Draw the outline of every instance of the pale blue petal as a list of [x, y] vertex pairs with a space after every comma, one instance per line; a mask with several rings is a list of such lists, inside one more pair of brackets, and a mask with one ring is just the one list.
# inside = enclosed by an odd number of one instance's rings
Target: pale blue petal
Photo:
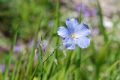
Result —
[[68, 19], [66, 20], [66, 24], [68, 28], [70, 33], [74, 32], [75, 27], [79, 24], [77, 20], [73, 18]]
[[64, 40], [63, 38], [63, 46], [68, 49], [72, 49], [71, 50], [75, 49], [75, 44], [73, 39], [69, 38], [65, 38]]
[[85, 36], [89, 36], [91, 33], [90, 29], [89, 29], [88, 25], [87, 25], [83, 23], [79, 24], [75, 29], [75, 33], [77, 37]]
[[68, 30], [64, 27], [59, 27], [58, 32], [57, 30], [57, 34], [63, 38], [67, 37], [68, 35]]
[[81, 48], [87, 48], [88, 47], [90, 43], [90, 39], [89, 39], [86, 37], [80, 37], [75, 39], [75, 43]]

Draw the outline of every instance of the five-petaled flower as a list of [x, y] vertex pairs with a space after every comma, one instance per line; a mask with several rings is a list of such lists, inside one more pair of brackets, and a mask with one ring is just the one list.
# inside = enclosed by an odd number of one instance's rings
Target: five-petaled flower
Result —
[[72, 49], [71, 50], [75, 49], [75, 45], [77, 44], [80, 48], [87, 48], [88, 47], [90, 43], [90, 39], [88, 37], [91, 33], [90, 29], [89, 29], [88, 25], [87, 25], [83, 23], [79, 24], [77, 20], [73, 18], [68, 19], [66, 20], [66, 24], [67, 28], [63, 27], [64, 26], [59, 27], [58, 31], [57, 32], [58, 35], [62, 38], [63, 46], [68, 49]]

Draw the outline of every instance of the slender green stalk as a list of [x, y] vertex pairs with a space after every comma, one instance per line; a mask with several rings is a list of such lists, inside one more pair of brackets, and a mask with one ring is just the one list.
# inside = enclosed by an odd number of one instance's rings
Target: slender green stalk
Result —
[[79, 67], [81, 66], [81, 49], [79, 49], [77, 55], [78, 55]]
[[77, 62], [76, 60], [77, 64], [76, 62], [77, 70], [76, 72], [77, 74], [76, 78], [79, 79], [80, 79], [80, 74], [81, 76], [80, 72], [81, 74], [81, 49], [79, 48], [77, 48], [76, 54]]
[[59, 23], [60, 19], [59, 21], [60, 15], [59, 11], [60, 5], [60, 0], [57, 0], [56, 7], [56, 14], [55, 19], [56, 17], [56, 21], [55, 24], [56, 22], [54, 29], [53, 34], [55, 34], [57, 30], [58, 26], [59, 28]]
[[80, 9], [79, 18], [79, 22], [82, 22], [83, 17], [82, 12]]
[[99, 80], [100, 69], [100, 65], [97, 65], [96, 63], [96, 80]]
[[37, 63], [37, 67], [36, 65], [34, 72], [33, 70], [33, 73], [30, 79], [31, 80], [32, 80], [32, 79], [34, 76], [38, 68], [39, 63], [38, 65]]
[[19, 76], [20, 68], [22, 64], [21, 63], [21, 59], [19, 63], [18, 63], [16, 72], [15, 76], [15, 80], [18, 80], [19, 78]]
[[[60, 18], [59, 20], [60, 16], [59, 10], [60, 6], [60, 0], [57, 0], [56, 7], [56, 24], [54, 29], [54, 33], [58, 32], [57, 31], [57, 29], [59, 26]], [[56, 48], [54, 57], [56, 58], [54, 59], [58, 59], [58, 48]], [[57, 37], [55, 37], [55, 45], [57, 46], [59, 43], [59, 38]]]
[[34, 25], [36, 28], [36, 32], [35, 30], [36, 34], [35, 32], [34, 42], [31, 54], [30, 55], [28, 60], [28, 64], [26, 74], [27, 77], [29, 73], [30, 75], [31, 71], [33, 62], [35, 53], [36, 45], [36, 44], [38, 37], [39, 30], [40, 20], [42, 19], [41, 16], [37, 18], [37, 21], [35, 25]]
[[68, 72], [71, 65], [71, 59], [73, 52], [74, 51], [70, 51], [69, 53], [68, 51], [68, 55], [67, 60], [65, 66], [65, 80], [68, 80]]
[[99, 25], [100, 31], [104, 37], [104, 41], [107, 42], [108, 41], [108, 37], [106, 32], [105, 27], [103, 23], [103, 16], [101, 6], [99, 0], [97, 0], [97, 5], [98, 13], [99, 17], [98, 15], [99, 19]]
[[15, 73], [18, 67], [18, 62], [16, 60], [15, 66], [12, 73], [11, 80], [15, 80]]
[[73, 51], [70, 51], [68, 55], [68, 57], [66, 63], [65, 71], [67, 72], [68, 69], [71, 63], [71, 57], [73, 53]]
[[[29, 62], [28, 65], [27, 69], [26, 76], [30, 73], [30, 69], [31, 69], [33, 63], [34, 57], [36, 46], [37, 39], [39, 30], [39, 26], [36, 31], [34, 43], [33, 48], [28, 61]], [[36, 25], [36, 27], [37, 27], [37, 26]]]
[[7, 61], [5, 72], [3, 79], [3, 80], [7, 80], [6, 79], [8, 76], [10, 66], [11, 62], [12, 55], [14, 47], [14, 46], [16, 43], [17, 35], [18, 31], [18, 27], [17, 26], [12, 42], [13, 40], [11, 48], [9, 52], [9, 57]]
[[38, 73], [39, 71], [38, 77], [39, 75], [41, 80], [43, 79], [43, 56], [42, 47], [41, 45], [39, 49], [38, 60], [38, 64], [39, 62], [38, 67]]
[[50, 54], [43, 62], [43, 64], [53, 55], [58, 48], [59, 47], [55, 48], [55, 50], [51, 53]]

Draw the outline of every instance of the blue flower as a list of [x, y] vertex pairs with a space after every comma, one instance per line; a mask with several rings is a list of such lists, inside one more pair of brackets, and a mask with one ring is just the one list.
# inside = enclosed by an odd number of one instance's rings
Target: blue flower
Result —
[[58, 35], [62, 38], [63, 46], [68, 49], [72, 49], [71, 50], [75, 49], [75, 45], [77, 45], [81, 48], [87, 48], [88, 47], [90, 43], [90, 39], [88, 37], [91, 33], [90, 29], [89, 29], [88, 25], [87, 25], [83, 23], [79, 24], [77, 20], [73, 18], [69, 19], [66, 20], [66, 24], [67, 28], [63, 27], [64, 26], [59, 27], [58, 31], [57, 32]]

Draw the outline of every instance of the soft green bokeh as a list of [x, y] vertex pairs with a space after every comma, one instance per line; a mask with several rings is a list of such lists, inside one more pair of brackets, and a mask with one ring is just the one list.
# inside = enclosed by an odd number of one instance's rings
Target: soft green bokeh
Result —
[[[120, 18], [119, 9], [117, 10], [116, 8], [120, 8], [116, 5], [120, 5], [120, 1], [119, 0], [115, 0], [110, 4], [117, 4], [114, 6], [116, 11], [117, 12], [112, 12], [110, 13], [110, 10], [105, 7], [110, 5], [109, 4], [105, 6], [104, 5], [102, 0], [95, 0], [91, 1], [91, 2], [87, 0], [83, 1], [79, 0], [73, 0], [73, 2], [70, 2], [70, 0], [0, 0], [0, 65], [5, 64], [5, 68], [3, 72], [0, 71], [0, 80], [120, 80], [120, 44], [120, 36], [119, 38], [120, 30]], [[67, 17], [72, 17], [77, 18], [80, 22], [84, 22], [88, 24], [92, 32], [90, 37], [91, 41], [91, 43], [89, 47], [85, 49], [81, 49], [78, 47], [74, 50], [61, 49], [61, 40], [59, 36], [57, 36], [57, 30], [59, 26], [64, 25], [65, 25], [65, 21]], [[79, 1], [83, 2], [82, 5], [87, 5], [91, 8], [92, 7], [96, 9], [96, 15], [91, 17], [87, 17], [82, 13], [75, 11], [75, 6]], [[39, 48], [36, 48], [37, 43], [36, 45], [37, 40], [47, 40], [48, 42], [47, 43], [46, 52], [42, 51], [42, 47], [40, 42]], [[24, 46], [24, 50], [17, 53], [13, 51], [15, 45], [19, 44]], [[30, 47], [29, 43], [32, 39], [33, 40], [33, 44], [32, 48], [28, 48]], [[108, 10], [110, 14], [104, 12]], [[109, 1], [105, 3], [110, 3], [110, 1], [106, 0], [107, 1]], [[36, 55], [38, 55], [38, 58], [36, 58]], [[3, 69], [1, 66], [0, 67], [0, 69]]]

